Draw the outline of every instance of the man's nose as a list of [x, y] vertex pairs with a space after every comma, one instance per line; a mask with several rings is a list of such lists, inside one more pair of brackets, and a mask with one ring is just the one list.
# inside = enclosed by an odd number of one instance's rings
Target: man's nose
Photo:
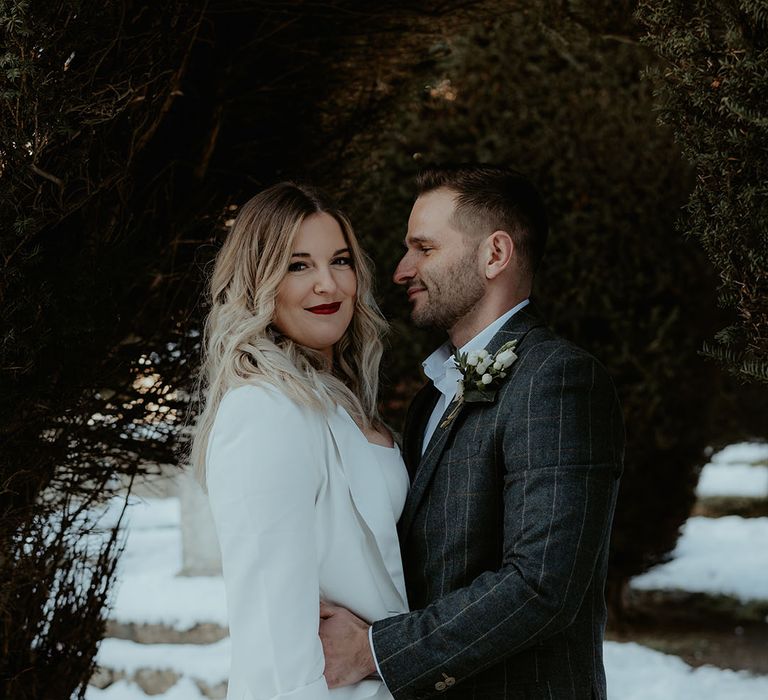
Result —
[[415, 270], [413, 265], [410, 261], [410, 257], [409, 253], [406, 253], [397, 265], [393, 275], [393, 281], [397, 284], [404, 285], [415, 276]]

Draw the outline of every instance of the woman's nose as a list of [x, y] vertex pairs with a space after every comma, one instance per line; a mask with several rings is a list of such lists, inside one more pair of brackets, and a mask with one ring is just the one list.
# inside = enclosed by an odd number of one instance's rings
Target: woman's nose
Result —
[[328, 268], [319, 268], [317, 272], [317, 277], [316, 277], [313, 291], [317, 294], [324, 294], [333, 293], [336, 289], [336, 282], [330, 269]]

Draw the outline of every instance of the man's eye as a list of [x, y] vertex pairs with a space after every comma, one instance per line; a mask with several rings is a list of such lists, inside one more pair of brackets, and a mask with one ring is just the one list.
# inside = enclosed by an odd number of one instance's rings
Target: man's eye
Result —
[[308, 266], [303, 262], [294, 262], [289, 265], [288, 272], [296, 272], [304, 270]]
[[420, 251], [425, 254], [429, 253], [433, 249], [429, 247], [421, 247]]
[[351, 257], [340, 257], [333, 260], [333, 264], [344, 266], [352, 266], [352, 261]]

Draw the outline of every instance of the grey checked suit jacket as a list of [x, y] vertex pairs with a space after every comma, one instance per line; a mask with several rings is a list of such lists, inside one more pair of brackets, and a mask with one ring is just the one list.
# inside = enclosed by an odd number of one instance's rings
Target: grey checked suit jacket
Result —
[[503, 343], [517, 338], [517, 356], [493, 403], [465, 404], [447, 428], [438, 427], [421, 458], [421, 437], [439, 393], [429, 383], [416, 395], [406, 420], [403, 448], [412, 483], [399, 528], [411, 612], [373, 623], [373, 643], [382, 676], [396, 700], [436, 697], [479, 700], [548, 698], [587, 700], [607, 698], [602, 650], [606, 613], [604, 594], [609, 538], [623, 456], [624, 427], [615, 389], [604, 368], [592, 356], [550, 332], [533, 303], [516, 313], [493, 338], [487, 349], [494, 353]]

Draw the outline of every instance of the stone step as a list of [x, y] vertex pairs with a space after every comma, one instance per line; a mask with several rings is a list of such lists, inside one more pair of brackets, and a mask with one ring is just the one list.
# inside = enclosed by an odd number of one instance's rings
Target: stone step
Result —
[[212, 644], [227, 638], [228, 634], [227, 628], [216, 622], [200, 622], [187, 629], [180, 629], [170, 625], [159, 623], [131, 622], [112, 620], [108, 620], [106, 630], [106, 638], [131, 641], [143, 644], [171, 644], [190, 645], [194, 644], [205, 645]]
[[[761, 463], [730, 463], [713, 461], [703, 468], [696, 489], [696, 494], [701, 504], [716, 509], [725, 514], [730, 505], [733, 509], [731, 514], [740, 515], [745, 508], [749, 511], [751, 506], [768, 506], [768, 465]], [[757, 454], [751, 456], [756, 459]]]
[[100, 646], [97, 657], [98, 668], [91, 680], [91, 686], [103, 690], [122, 685], [132, 684], [138, 687], [148, 696], [166, 694], [177, 686], [180, 691], [184, 684], [192, 683], [203, 697], [212, 700], [222, 700], [226, 695], [230, 647], [228, 638], [211, 644], [144, 644], [130, 640], [109, 638], [104, 640]]
[[726, 516], [718, 518], [699, 517], [693, 516], [685, 523], [675, 549], [669, 560], [632, 579], [626, 597], [626, 612], [672, 619], [698, 619], [703, 622], [728, 619], [736, 623], [740, 621], [766, 623], [768, 612], [768, 549], [759, 544], [768, 541], [768, 517], [746, 518]]
[[671, 589], [644, 590], [630, 588], [625, 596], [625, 612], [629, 618], [654, 619], [659, 626], [668, 622], [681, 623], [696, 623], [703, 627], [727, 624], [754, 623], [765, 626], [768, 634], [768, 600], [751, 599], [746, 601], [729, 595]]
[[698, 499], [690, 515], [717, 518], [732, 515], [748, 518], [755, 518], [768, 516], [768, 498], [759, 498], [743, 496], [712, 496]]

